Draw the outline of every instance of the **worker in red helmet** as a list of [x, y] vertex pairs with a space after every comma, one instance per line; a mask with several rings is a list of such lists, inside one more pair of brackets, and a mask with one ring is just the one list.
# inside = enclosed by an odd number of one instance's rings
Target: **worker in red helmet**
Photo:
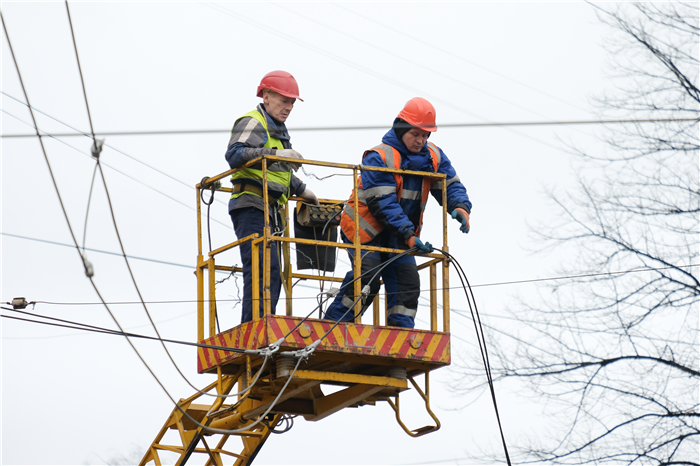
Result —
[[[262, 155], [276, 155], [303, 160], [302, 155], [293, 149], [285, 123], [293, 108], [296, 99], [301, 100], [297, 81], [290, 73], [283, 71], [272, 71], [263, 77], [257, 90], [257, 96], [263, 99], [256, 109], [235, 120], [225, 157], [231, 169], [239, 168], [249, 161]], [[262, 163], [234, 172], [231, 179], [233, 186], [229, 207], [229, 211], [236, 235], [240, 239], [255, 233], [263, 236], [264, 224], [263, 183]], [[283, 231], [284, 227], [277, 208], [285, 205], [291, 196], [303, 197], [310, 203], [319, 204], [316, 196], [304, 183], [293, 174], [300, 166], [294, 163], [276, 162], [267, 165], [267, 191], [270, 204], [270, 224], [275, 232]], [[240, 245], [244, 282], [244, 294], [242, 304], [242, 323], [252, 320], [253, 278], [260, 282], [260, 305], [259, 310], [262, 316], [263, 304], [262, 265], [259, 277], [252, 277], [252, 249], [250, 241]], [[270, 280], [271, 309], [274, 314], [281, 288], [279, 250], [271, 247]], [[263, 252], [261, 247], [259, 260], [263, 265]]]
[[[472, 205], [466, 191], [450, 161], [439, 147], [428, 141], [429, 135], [437, 130], [435, 108], [424, 98], [417, 97], [408, 101], [393, 123], [393, 128], [385, 134], [380, 145], [364, 152], [362, 164], [367, 166], [445, 174], [447, 199], [442, 200], [442, 181], [419, 176], [364, 170], [358, 178], [358, 206], [354, 202], [354, 195], [349, 198], [341, 217], [341, 236], [346, 243], [353, 243], [355, 231], [354, 214], [358, 210], [360, 242], [367, 245], [397, 249], [417, 248], [419, 253], [429, 253], [433, 251], [429, 242], [420, 239], [423, 213], [430, 193], [440, 205], [447, 201], [447, 210], [459, 222], [462, 233], [468, 233]], [[414, 329], [420, 288], [420, 281], [414, 256], [405, 255], [394, 260], [382, 270], [381, 275], [387, 291], [387, 325]], [[351, 270], [345, 277], [341, 291], [326, 311], [326, 319], [352, 321], [355, 317], [352, 307], [357, 298], [352, 283], [355, 274]], [[362, 290], [369, 284], [369, 293], [363, 301], [362, 313], [372, 302], [379, 289], [379, 278], [369, 271], [397, 255], [377, 252], [364, 252], [362, 258]], [[352, 264], [354, 262], [354, 250], [348, 249]]]

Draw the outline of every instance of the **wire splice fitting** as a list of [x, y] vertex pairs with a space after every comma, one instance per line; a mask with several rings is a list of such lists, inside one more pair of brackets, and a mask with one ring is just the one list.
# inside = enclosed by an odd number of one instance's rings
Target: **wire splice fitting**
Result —
[[310, 356], [321, 343], [321, 339], [318, 339], [311, 344], [299, 350], [295, 351], [288, 351], [280, 353], [281, 356], [292, 356], [297, 358], [306, 359]]
[[85, 273], [88, 278], [92, 278], [94, 275], [94, 270], [93, 266], [90, 261], [89, 261], [84, 257], [83, 256], [83, 260], [85, 271]]
[[105, 140], [106, 139], [99, 139], [95, 138], [92, 146], [91, 147], [91, 154], [93, 158], [98, 159], [99, 159]]

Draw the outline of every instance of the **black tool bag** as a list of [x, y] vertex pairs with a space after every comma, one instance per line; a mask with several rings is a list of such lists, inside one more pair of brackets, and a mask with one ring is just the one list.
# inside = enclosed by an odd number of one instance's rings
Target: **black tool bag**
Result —
[[[298, 238], [321, 241], [338, 242], [338, 229], [340, 214], [340, 207], [328, 206], [312, 206], [299, 202], [294, 210], [294, 236]], [[297, 270], [314, 269], [330, 272], [335, 271], [336, 255], [336, 247], [320, 246], [296, 243]]]

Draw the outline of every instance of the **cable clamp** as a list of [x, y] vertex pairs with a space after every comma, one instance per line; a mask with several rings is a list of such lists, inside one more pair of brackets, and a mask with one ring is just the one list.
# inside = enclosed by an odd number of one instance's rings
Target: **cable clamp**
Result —
[[99, 139], [95, 138], [92, 146], [91, 147], [91, 154], [93, 158], [98, 159], [99, 159], [105, 140], [106, 139]]
[[325, 293], [331, 297], [333, 297], [337, 296], [340, 291], [340, 288], [332, 287]]
[[93, 266], [90, 261], [89, 261], [83, 256], [84, 267], [85, 269], [85, 273], [88, 278], [92, 278], [94, 275], [94, 270]]
[[321, 339], [318, 339], [310, 345], [306, 346], [306, 347], [296, 351], [281, 352], [280, 355], [287, 356], [291, 356], [302, 359], [307, 359], [315, 350], [321, 343]]
[[369, 285], [365, 285], [362, 289], [361, 292], [361, 296], [363, 305], [364, 305], [368, 296], [370, 292], [370, 287]]
[[26, 298], [22, 297], [16, 297], [18, 298], [13, 298], [11, 303], [10, 303], [15, 310], [24, 309], [28, 306], [29, 303], [27, 302]]
[[246, 354], [265, 356], [271, 356], [275, 353], [278, 352], [282, 344], [286, 339], [282, 338], [277, 341], [268, 347], [257, 349], [247, 349], [243, 352]]

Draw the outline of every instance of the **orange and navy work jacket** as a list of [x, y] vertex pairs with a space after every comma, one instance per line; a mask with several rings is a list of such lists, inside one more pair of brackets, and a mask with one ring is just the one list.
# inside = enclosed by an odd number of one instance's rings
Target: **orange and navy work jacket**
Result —
[[[423, 215], [430, 192], [442, 206], [442, 180], [421, 176], [365, 170], [358, 178], [358, 208], [360, 242], [365, 243], [371, 241], [384, 230], [405, 241], [414, 235], [420, 236]], [[457, 207], [462, 207], [469, 213], [472, 206], [465, 189], [446, 155], [434, 144], [430, 142], [417, 154], [407, 152], [403, 143], [399, 141], [392, 129], [383, 137], [382, 144], [363, 153], [363, 166], [383, 167], [397, 169], [447, 174], [447, 207], [449, 213]], [[354, 238], [355, 227], [354, 220], [355, 209], [354, 196], [351, 196], [344, 209], [341, 219], [341, 228], [348, 239]]]
[[[386, 227], [392, 228], [391, 223], [383, 222], [377, 219], [370, 209], [367, 203], [368, 197], [375, 198], [381, 196], [388, 196], [395, 195], [396, 201], [400, 207], [402, 198], [413, 201], [419, 201], [418, 209], [410, 209], [415, 212], [404, 212], [404, 214], [418, 213], [417, 222], [410, 221], [412, 227], [405, 233], [411, 233], [408, 237], [415, 235], [419, 236], [422, 223], [422, 216], [429, 196], [431, 185], [434, 180], [428, 177], [422, 178], [421, 190], [409, 189], [404, 189], [404, 178], [400, 173], [384, 174], [393, 176], [394, 184], [376, 186], [368, 189], [364, 189], [362, 175], [358, 176], [359, 227], [360, 239], [363, 244], [372, 240]], [[373, 151], [379, 154], [386, 167], [394, 169], [401, 169], [402, 157], [398, 150], [387, 144], [382, 144], [363, 153], [363, 162], [369, 153]], [[354, 196], [351, 197], [345, 207], [341, 220], [341, 227], [348, 238], [354, 238]], [[428, 143], [429, 151], [432, 161], [433, 172], [437, 172], [440, 161], [440, 151], [434, 144]], [[379, 211], [377, 217], [387, 217], [386, 213], [383, 215]]]

